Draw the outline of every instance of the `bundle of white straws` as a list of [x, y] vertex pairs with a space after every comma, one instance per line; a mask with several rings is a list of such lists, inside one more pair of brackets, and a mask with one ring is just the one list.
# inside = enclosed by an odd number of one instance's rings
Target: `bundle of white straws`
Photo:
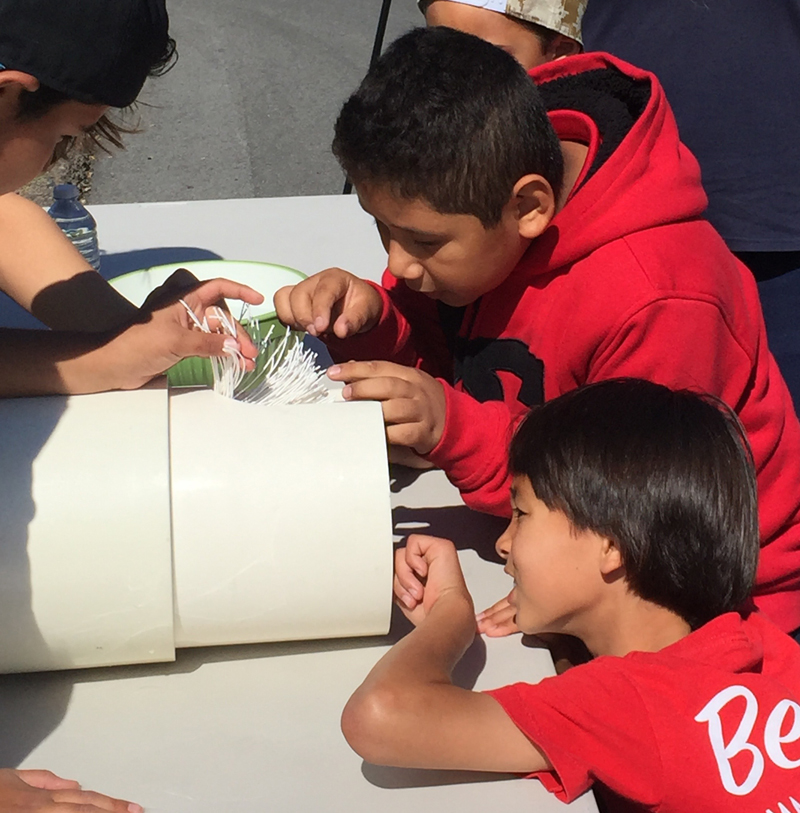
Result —
[[[214, 391], [222, 396], [244, 402], [265, 405], [315, 403], [326, 400], [329, 392], [324, 382], [325, 371], [317, 366], [317, 353], [303, 345], [302, 335], [287, 329], [283, 336], [273, 337], [274, 325], [270, 327], [265, 337], [260, 337], [260, 326], [257, 320], [252, 321], [253, 328], [248, 331], [258, 350], [254, 370], [249, 372], [245, 368], [245, 358], [237, 348], [225, 348], [225, 356], [211, 358]], [[195, 326], [206, 333], [219, 332], [235, 338], [237, 334], [236, 324], [228, 313], [220, 308], [213, 308], [213, 315], [220, 327], [213, 332], [206, 317], [201, 321], [184, 300], [180, 300]]]

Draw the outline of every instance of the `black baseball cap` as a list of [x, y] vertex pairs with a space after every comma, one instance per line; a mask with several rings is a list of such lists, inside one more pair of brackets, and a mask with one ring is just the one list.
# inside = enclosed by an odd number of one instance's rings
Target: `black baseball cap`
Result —
[[76, 101], [125, 108], [136, 99], [151, 69], [163, 58], [169, 46], [168, 17], [164, 0], [0, 0], [0, 63], [3, 68], [22, 71], [36, 77], [41, 83], [65, 94]]

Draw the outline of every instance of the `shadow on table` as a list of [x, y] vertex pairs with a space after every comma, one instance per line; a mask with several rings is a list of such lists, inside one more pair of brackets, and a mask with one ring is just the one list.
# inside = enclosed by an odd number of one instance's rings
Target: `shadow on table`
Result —
[[374, 765], [363, 761], [362, 766], [362, 774], [367, 781], [376, 786], [387, 789], [414, 788], [503, 781], [511, 779], [519, 779], [518, 775], [487, 772], [454, 771], [438, 770], [397, 768]]
[[400, 506], [393, 509], [394, 534], [404, 537], [412, 533], [421, 533], [451, 539], [459, 550], [473, 549], [482, 559], [494, 563], [503, 563], [495, 549], [495, 543], [508, 525], [508, 520], [503, 518], [480, 513], [461, 505], [457, 506], [413, 508]]
[[218, 260], [223, 258], [219, 255], [209, 250], [196, 247], [178, 246], [165, 246], [161, 247], [106, 254], [102, 254], [100, 273], [107, 280], [138, 270], [164, 265], [175, 264], [177, 269], [181, 263], [204, 260]]
[[[0, 676], [0, 767], [16, 767], [59, 726], [66, 712], [73, 689], [73, 680], [68, 677], [75, 673], [37, 673]], [[47, 764], [35, 767], [48, 768]]]
[[[19, 668], [20, 663], [38, 663], [44, 668], [52, 658], [34, 617], [31, 590], [31, 569], [28, 550], [29, 526], [37, 513], [32, 494], [33, 463], [64, 413], [65, 399], [37, 399], [29, 402], [10, 399], [0, 402], [0, 444], [3, 450], [3, 466], [0, 472], [0, 486], [4, 495], [0, 505], [0, 650], [7, 668]], [[0, 767], [15, 766], [56, 728], [65, 714], [72, 690], [72, 680], [51, 681], [48, 675], [15, 674], [0, 677]]]
[[[198, 247], [163, 247], [102, 255], [100, 275], [108, 280], [136, 270], [161, 265], [175, 264], [176, 268], [182, 263], [191, 261], [221, 259], [218, 254]], [[5, 294], [0, 291], [0, 327], [22, 329], [46, 329], [43, 323]], [[64, 292], [69, 295], [69, 291]]]

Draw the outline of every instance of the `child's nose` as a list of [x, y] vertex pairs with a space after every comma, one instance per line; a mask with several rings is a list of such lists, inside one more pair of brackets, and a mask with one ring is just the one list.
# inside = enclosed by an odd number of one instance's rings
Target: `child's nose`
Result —
[[405, 280], [419, 278], [422, 274], [423, 270], [421, 266], [412, 255], [407, 252], [397, 241], [390, 241], [388, 249], [388, 267], [391, 274], [397, 278]]
[[512, 523], [509, 524], [503, 533], [498, 539], [495, 546], [497, 553], [502, 559], [507, 560], [510, 554], [512, 537], [511, 536], [511, 527]]

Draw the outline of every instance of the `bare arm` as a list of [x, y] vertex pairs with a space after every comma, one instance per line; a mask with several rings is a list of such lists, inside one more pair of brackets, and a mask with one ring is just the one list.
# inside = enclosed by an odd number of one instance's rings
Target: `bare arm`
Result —
[[397, 551], [395, 592], [408, 616], [419, 625], [381, 659], [349, 701], [343, 713], [342, 728], [348, 742], [363, 758], [372, 763], [408, 767], [527, 773], [550, 768], [547, 759], [514, 724], [493, 697], [453, 686], [451, 672], [475, 636], [474, 607], [464, 584], [454, 547], [448, 541], [413, 535], [406, 550]]
[[38, 206], [14, 193], [0, 195], [0, 288], [52, 329], [101, 332], [119, 328], [136, 317], [137, 309], [116, 291], [90, 267], [52, 219]]
[[[183, 305], [173, 302], [142, 316], [140, 320], [121, 332], [97, 334], [14, 330], [0, 330], [0, 396], [89, 393], [115, 389], [135, 389], [166, 370], [182, 358], [190, 356], [218, 356], [223, 354], [226, 344], [235, 340], [222, 334], [207, 334], [193, 329]], [[198, 316], [224, 296], [257, 304], [263, 300], [260, 294], [246, 286], [224, 280], [211, 280], [183, 296]], [[239, 343], [242, 353], [250, 359], [257, 349], [242, 335]]]

